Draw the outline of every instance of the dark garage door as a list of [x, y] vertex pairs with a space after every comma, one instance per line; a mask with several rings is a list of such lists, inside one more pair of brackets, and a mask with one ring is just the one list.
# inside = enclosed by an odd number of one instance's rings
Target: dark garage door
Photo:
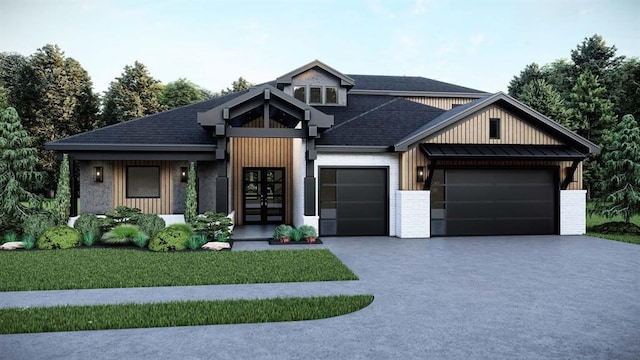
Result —
[[432, 221], [433, 235], [503, 235], [557, 234], [557, 183], [553, 170], [524, 169], [520, 170], [485, 169], [447, 169], [439, 176], [444, 176], [432, 190], [436, 193], [432, 198]]
[[324, 236], [330, 236], [334, 235], [345, 236], [388, 235], [388, 201], [387, 168], [320, 168], [320, 234]]

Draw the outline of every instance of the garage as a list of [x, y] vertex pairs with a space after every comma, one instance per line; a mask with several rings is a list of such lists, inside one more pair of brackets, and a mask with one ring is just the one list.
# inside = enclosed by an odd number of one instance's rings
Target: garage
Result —
[[388, 185], [388, 168], [320, 168], [320, 188], [319, 194], [320, 216], [320, 236], [383, 236], [389, 234], [388, 205], [389, 194]]
[[432, 196], [431, 204], [432, 236], [499, 235], [525, 235], [558, 234], [558, 190], [557, 169], [550, 168], [542, 169], [525, 168], [519, 169], [481, 169], [435, 169], [431, 186]]

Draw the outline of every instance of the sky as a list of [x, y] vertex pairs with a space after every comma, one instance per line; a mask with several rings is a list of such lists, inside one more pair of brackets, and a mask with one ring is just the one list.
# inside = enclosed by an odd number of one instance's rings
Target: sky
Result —
[[110, 82], [122, 74], [125, 65], [140, 61], [147, 67], [153, 77], [165, 83], [184, 78], [213, 91], [224, 89], [241, 76], [253, 83], [266, 82], [317, 59], [345, 74], [363, 74], [421, 76], [489, 92], [506, 91], [509, 81], [529, 63], [546, 64], [561, 58], [570, 59], [570, 51], [586, 38], [596, 34], [602, 35], [608, 44], [617, 46], [617, 55], [640, 57], [640, 0], [389, 0], [220, 0], [154, 0], [150, 1], [78, 0], [0, 0], [0, 51], [30, 55], [45, 44], [57, 44], [68, 56], [78, 60], [91, 76], [96, 92], [107, 91]]

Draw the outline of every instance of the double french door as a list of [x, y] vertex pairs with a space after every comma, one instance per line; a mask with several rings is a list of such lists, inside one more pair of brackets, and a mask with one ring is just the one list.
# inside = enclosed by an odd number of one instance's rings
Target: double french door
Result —
[[285, 172], [284, 168], [243, 168], [243, 216], [244, 224], [280, 224], [284, 223], [285, 217]]

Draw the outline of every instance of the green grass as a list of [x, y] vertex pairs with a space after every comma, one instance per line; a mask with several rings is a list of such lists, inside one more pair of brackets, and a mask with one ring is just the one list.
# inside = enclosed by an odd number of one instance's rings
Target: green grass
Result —
[[[587, 234], [589, 236], [636, 244], [640, 244], [640, 236], [625, 234], [604, 234], [592, 232], [589, 229], [594, 226], [614, 221], [625, 221], [622, 217], [607, 218], [597, 214], [590, 214], [588, 211], [586, 220]], [[640, 226], [640, 215], [636, 215], [631, 218], [631, 222], [639, 226]], [[588, 202], [587, 206], [587, 210], [593, 209], [593, 204]]]
[[373, 295], [356, 295], [352, 296], [341, 296], [244, 300], [191, 301], [145, 304], [135, 304], [84, 306], [69, 306], [30, 308], [16, 308], [0, 309], [0, 334], [92, 330], [207, 325], [311, 320], [338, 316], [357, 311], [369, 305], [373, 300]]
[[294, 282], [349, 280], [358, 280], [357, 276], [327, 249], [220, 252], [177, 252], [161, 253], [129, 249], [95, 248], [77, 248], [65, 250], [45, 250], [0, 252], [0, 272], [2, 276], [0, 283], [0, 291], [51, 290], [66, 289], [113, 288], [166, 286]]

